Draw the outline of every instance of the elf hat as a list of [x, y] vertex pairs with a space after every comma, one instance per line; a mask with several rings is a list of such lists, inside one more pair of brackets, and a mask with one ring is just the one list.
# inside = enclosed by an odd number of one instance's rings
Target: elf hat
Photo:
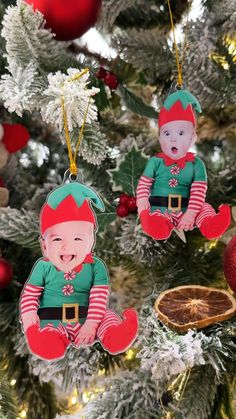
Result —
[[195, 127], [196, 123], [195, 113], [194, 110], [201, 113], [201, 107], [197, 99], [191, 94], [185, 90], [178, 90], [168, 96], [164, 103], [163, 107], [159, 114], [159, 118], [158, 122], [159, 124], [159, 128], [169, 122], [179, 120], [190, 121]]
[[91, 201], [99, 210], [104, 211], [104, 205], [100, 197], [90, 188], [77, 182], [72, 182], [58, 187], [49, 194], [46, 202], [43, 206], [40, 213], [40, 228], [42, 236], [48, 228], [60, 223], [70, 221], [87, 221], [96, 225], [96, 217], [90, 203]]

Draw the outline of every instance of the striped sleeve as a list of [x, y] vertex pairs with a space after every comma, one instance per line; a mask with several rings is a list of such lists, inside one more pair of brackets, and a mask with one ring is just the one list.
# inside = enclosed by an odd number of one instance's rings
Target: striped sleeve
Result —
[[188, 210], [194, 211], [194, 212], [198, 213], [201, 209], [205, 201], [206, 194], [207, 188], [207, 183], [203, 181], [194, 181], [191, 186], [190, 193], [190, 197], [188, 206]]
[[23, 291], [20, 304], [20, 310], [21, 316], [29, 312], [37, 312], [39, 304], [39, 300], [44, 288], [45, 287], [41, 287], [29, 284], [26, 284], [26, 285]]
[[93, 286], [90, 291], [89, 304], [88, 314], [87, 317], [86, 321], [94, 321], [100, 323], [104, 316], [107, 306], [109, 291], [109, 287], [108, 285], [105, 285], [101, 286]]
[[137, 201], [141, 199], [148, 199], [150, 195], [150, 193], [151, 187], [155, 179], [142, 175], [138, 183], [137, 192], [136, 190]]

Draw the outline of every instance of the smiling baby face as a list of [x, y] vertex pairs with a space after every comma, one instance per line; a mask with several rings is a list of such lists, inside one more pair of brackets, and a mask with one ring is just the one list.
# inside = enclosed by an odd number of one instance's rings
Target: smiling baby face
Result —
[[178, 120], [176, 121], [172, 121], [165, 124], [161, 127], [160, 132], [159, 140], [161, 147], [162, 151], [169, 157], [177, 160], [185, 156], [190, 148], [196, 140], [196, 135], [194, 126], [191, 121]]
[[91, 222], [85, 221], [67, 221], [53, 226], [47, 229], [41, 241], [41, 245], [44, 256], [49, 259], [49, 260], [55, 267], [64, 272], [69, 272], [82, 263], [87, 255], [91, 252], [94, 242], [94, 226]]

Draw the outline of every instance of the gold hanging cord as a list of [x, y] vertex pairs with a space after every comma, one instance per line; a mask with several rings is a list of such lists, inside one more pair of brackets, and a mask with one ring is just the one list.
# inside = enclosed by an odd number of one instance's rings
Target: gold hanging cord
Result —
[[170, 0], [167, 0], [169, 11], [171, 25], [173, 36], [176, 61], [178, 75], [177, 78], [177, 85], [180, 87], [182, 87], [183, 83], [182, 70], [185, 54], [185, 53], [187, 46], [186, 40], [188, 27], [188, 18], [187, 21], [186, 28], [184, 36], [184, 43], [183, 48], [181, 61], [180, 61], [178, 49], [176, 40], [174, 23], [173, 21], [173, 17], [170, 4]]
[[[69, 159], [70, 163], [70, 173], [73, 175], [77, 175], [78, 171], [78, 166], [77, 168], [76, 162], [77, 156], [82, 139], [84, 129], [86, 122], [87, 117], [90, 104], [90, 97], [88, 103], [84, 117], [83, 123], [80, 129], [80, 130], [77, 143], [75, 149], [74, 154], [74, 156], [72, 151], [71, 140], [68, 126], [67, 113], [65, 107], [65, 99], [63, 94], [61, 97], [61, 104], [62, 108], [63, 116], [64, 127]], [[78, 74], [74, 76], [70, 79], [67, 81], [72, 82], [81, 78], [84, 74], [88, 73], [89, 69], [87, 68], [86, 68]]]

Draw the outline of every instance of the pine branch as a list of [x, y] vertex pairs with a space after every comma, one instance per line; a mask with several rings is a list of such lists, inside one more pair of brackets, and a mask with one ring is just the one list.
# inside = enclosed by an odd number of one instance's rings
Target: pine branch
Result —
[[7, 209], [0, 209], [0, 238], [11, 241], [20, 245], [27, 248], [33, 249], [39, 247], [38, 239], [38, 235], [39, 237], [37, 218], [34, 212], [28, 212], [22, 208], [22, 211], [8, 207]]
[[125, 10], [132, 5], [138, 1], [136, 0], [103, 0], [103, 4], [102, 11], [98, 24], [99, 29], [110, 31], [118, 15], [124, 10]]
[[109, 60], [104, 57], [98, 53], [93, 51], [90, 51], [87, 46], [81, 46], [74, 42], [72, 42], [68, 47], [68, 51], [75, 55], [82, 54], [86, 57], [88, 57], [92, 59], [95, 59], [100, 65], [105, 66], [108, 68], [109, 68], [111, 64], [111, 60], [109, 58]]
[[[27, 353], [21, 352], [19, 357], [16, 353], [14, 346], [19, 350], [17, 343], [19, 335], [24, 339], [24, 343], [26, 346], [23, 334], [20, 330], [19, 324], [16, 326], [17, 317], [15, 316], [8, 328], [4, 330], [1, 327], [0, 336], [1, 343], [0, 350], [0, 357], [1, 361], [0, 368], [4, 370], [8, 381], [15, 379], [16, 381], [14, 388], [19, 400], [25, 407], [29, 418], [40, 419], [50, 419], [56, 415], [56, 413], [60, 411], [54, 392], [53, 386], [48, 383], [42, 384], [37, 377], [32, 374], [29, 369]], [[4, 312], [6, 307], [2, 309], [0, 304], [1, 315]], [[7, 330], [7, 338], [6, 335], [6, 330]]]
[[15, 299], [14, 301], [8, 302], [0, 302], [0, 326], [2, 331], [6, 331], [8, 328], [15, 327], [16, 323], [18, 320], [18, 314], [19, 316], [18, 307], [18, 302], [16, 303]]
[[17, 403], [18, 405], [17, 400], [12, 387], [11, 387], [6, 375], [3, 370], [2, 372], [1, 370], [0, 377], [0, 418], [3, 419], [15, 419], [17, 415]]
[[[53, 39], [53, 35], [43, 27], [45, 23], [42, 15], [38, 11], [34, 12], [32, 7], [18, 0], [17, 6], [8, 8], [3, 20], [3, 27], [2, 34], [6, 41], [6, 45], [9, 74], [3, 75], [0, 84], [0, 93], [5, 105], [10, 112], [15, 112], [21, 116], [25, 110], [32, 112], [36, 109], [40, 111], [45, 122], [54, 124], [62, 133], [64, 125], [64, 119], [61, 100], [63, 95], [69, 130], [82, 125], [87, 111], [87, 123], [91, 123], [97, 116], [97, 109], [91, 96], [97, 93], [99, 89], [87, 86], [89, 74], [84, 74], [78, 79], [73, 77], [80, 72], [77, 68], [67, 68], [67, 75], [59, 71], [47, 74], [49, 69], [52, 70], [52, 62], [55, 68], [63, 68], [68, 57], [63, 51], [67, 45]], [[70, 79], [74, 79], [73, 84]], [[90, 104], [88, 109], [88, 100]]]
[[231, 0], [225, 0], [223, 5], [222, 1], [218, 0], [213, 2], [212, 1], [212, 6], [209, 12], [210, 19], [212, 20], [213, 25], [218, 27], [219, 31], [219, 34], [224, 33], [222, 32], [227, 33], [232, 29], [233, 29], [235, 33], [235, 23], [233, 26], [233, 21], [235, 17], [235, 6], [232, 2]]
[[86, 124], [84, 132], [84, 136], [79, 150], [79, 154], [88, 162], [99, 166], [106, 157], [108, 153], [107, 141], [106, 136], [102, 133], [100, 129], [99, 124], [95, 122], [91, 124]]
[[145, 312], [144, 317], [141, 317], [141, 332], [138, 343], [136, 344], [142, 347], [137, 357], [141, 359], [141, 367], [147, 371], [151, 370], [153, 379], [162, 382], [167, 382], [188, 369], [196, 365], [200, 365], [205, 364], [203, 350], [204, 341], [208, 339], [199, 332], [198, 334], [191, 330], [190, 330], [184, 335], [179, 335], [158, 322], [157, 315], [152, 308], [151, 314], [148, 317]]
[[137, 219], [133, 217], [129, 217], [122, 223], [121, 227], [121, 231], [118, 237], [118, 242], [120, 249], [120, 255], [130, 255], [136, 262], [140, 262], [150, 267], [154, 264], [156, 265], [156, 261], [160, 258], [163, 257], [166, 252], [161, 243], [152, 239], [142, 232], [141, 225], [137, 223]]
[[48, 73], [48, 86], [43, 93], [45, 101], [44, 106], [41, 107], [41, 113], [45, 122], [54, 124], [62, 132], [64, 128], [64, 114], [62, 108], [62, 95], [64, 100], [64, 108], [66, 113], [68, 128], [71, 132], [74, 128], [83, 126], [85, 116], [86, 114], [86, 123], [92, 123], [97, 117], [97, 110], [92, 97], [100, 90], [94, 87], [88, 87], [89, 81], [89, 73], [82, 74], [80, 78], [77, 77], [81, 71], [76, 68], [67, 68], [67, 74], [63, 74], [60, 70], [54, 74]]
[[[116, 1], [112, 0], [105, 0], [103, 3], [103, 8], [101, 17], [98, 26], [104, 30], [110, 31], [114, 25], [115, 25], [123, 29], [132, 28], [151, 28], [155, 26], [158, 26], [165, 29], [170, 27], [167, 5], [165, 1], [157, 0], [149, 0], [148, 2], [144, 0], [138, 0], [134, 1], [130, 0], [125, 3], [123, 0]], [[179, 22], [184, 12], [188, 9], [189, 5], [187, 0], [176, 0], [172, 5], [172, 10], [175, 23]]]
[[15, 112], [21, 116], [24, 110], [32, 111], [39, 108], [42, 98], [42, 91], [46, 88], [45, 71], [49, 65], [52, 69], [52, 63], [58, 64], [65, 60], [65, 53], [62, 60], [61, 45], [53, 39], [53, 35], [48, 30], [44, 29], [44, 20], [42, 15], [38, 12], [34, 13], [32, 7], [18, 0], [17, 5], [8, 7], [3, 19], [3, 24], [2, 35], [6, 41], [6, 48], [9, 74], [3, 75], [0, 84], [0, 93], [6, 106], [10, 112]]
[[215, 401], [211, 414], [210, 419], [226, 419], [224, 418], [231, 419], [235, 419], [235, 411], [233, 401], [233, 384], [231, 384], [229, 380], [226, 376], [224, 382], [217, 387], [217, 394], [215, 400]]
[[[82, 388], [88, 388], [92, 384], [94, 385], [100, 378], [99, 371], [104, 370], [106, 375], [110, 374], [119, 367], [124, 368], [124, 360], [122, 355], [115, 357], [104, 351], [98, 343], [93, 346], [84, 347], [80, 349], [72, 347], [69, 348], [64, 358], [56, 361], [49, 362], [40, 359], [29, 352], [24, 335], [18, 322], [14, 330], [10, 329], [14, 334], [12, 341], [14, 344], [14, 356], [25, 359], [27, 356], [29, 370], [30, 374], [42, 383], [54, 385], [62, 391], [67, 393], [72, 391], [77, 387], [80, 401], [82, 401]], [[0, 314], [6, 314], [6, 308], [0, 306]], [[2, 330], [9, 330], [10, 320], [7, 326]], [[0, 325], [5, 322], [0, 321]]]
[[[204, 107], [213, 109], [220, 106], [235, 103], [235, 81], [232, 76], [235, 72], [236, 63], [231, 60], [229, 66], [227, 62], [227, 58], [224, 53], [225, 36], [232, 31], [228, 22], [235, 12], [234, 7], [230, 1], [226, 1], [223, 5], [222, 2], [215, 2], [213, 8], [209, 11], [205, 11], [203, 18], [199, 19], [191, 26], [188, 34], [189, 52], [186, 57], [186, 62], [184, 65], [185, 81], [193, 93], [197, 96], [201, 103], [204, 103]], [[226, 65], [222, 66], [218, 64], [216, 57], [221, 55], [222, 52], [225, 64]]]
[[[142, 348], [136, 357], [141, 358], [141, 365], [143, 369], [152, 372], [153, 380], [167, 381], [172, 379], [178, 374], [182, 374], [188, 369], [202, 365], [209, 365], [214, 369], [216, 377], [219, 379], [225, 374], [228, 362], [236, 362], [236, 345], [233, 341], [231, 336], [229, 322], [225, 324], [213, 325], [202, 331], [189, 329], [187, 333], [181, 335], [170, 329], [159, 321], [156, 313], [153, 307], [155, 299], [153, 294], [148, 301], [144, 304], [140, 319], [140, 333], [137, 345]], [[231, 323], [233, 325], [233, 318]]]
[[174, 67], [174, 58], [172, 53], [169, 48], [166, 38], [157, 30], [137, 30], [133, 29], [121, 34], [114, 35], [112, 38], [112, 46], [116, 49], [123, 59], [130, 63], [132, 63], [137, 70], [150, 69], [157, 72], [159, 77], [171, 72]]
[[36, 67], [46, 72], [48, 68], [52, 69], [52, 63], [60, 65], [63, 56], [63, 62], [66, 58], [62, 48], [68, 44], [59, 42], [54, 39], [54, 35], [49, 30], [45, 29], [45, 21], [43, 16], [39, 11], [34, 12], [32, 6], [30, 6], [20, 0], [17, 1], [17, 6], [11, 6], [7, 8], [6, 13], [3, 19], [3, 24], [2, 35], [6, 41], [6, 47], [8, 64], [10, 65], [12, 61], [17, 62], [19, 66], [26, 67], [30, 63]]
[[83, 410], [78, 414], [77, 418], [96, 419], [121, 419], [119, 418], [134, 419], [157, 418], [160, 411], [157, 402], [157, 388], [155, 383], [151, 379], [149, 374], [136, 370], [136, 371], [120, 373], [117, 376], [110, 380], [104, 380], [104, 385], [106, 390], [103, 394], [98, 396], [94, 401], [89, 402]]
[[16, 61], [11, 61], [9, 64], [8, 69], [11, 74], [5, 74], [1, 77], [0, 86], [0, 94], [6, 108], [11, 112], [15, 112], [21, 117], [24, 111], [24, 110], [31, 111], [35, 110], [39, 108], [39, 104], [42, 99], [41, 92], [46, 86], [42, 79], [39, 75], [36, 66], [30, 62], [27, 66], [23, 67]]
[[[234, 153], [234, 147], [233, 142], [228, 141], [227, 147], [226, 143], [219, 141], [216, 137], [215, 141], [213, 138], [211, 142], [207, 141], [202, 142], [198, 146], [199, 153], [202, 157], [207, 167], [208, 179], [208, 184], [209, 186], [207, 196], [207, 201], [212, 203], [215, 209], [223, 202], [234, 205], [234, 198], [236, 191], [236, 165]], [[220, 153], [220, 158], [217, 162], [213, 162], [211, 156], [212, 148]]]
[[[89, 388], [90, 385], [95, 383], [100, 377], [98, 376], [99, 370], [105, 369], [107, 375], [115, 367], [121, 364], [121, 358], [117, 357], [115, 358], [103, 351], [95, 347], [85, 347], [79, 350], [76, 348], [70, 348], [67, 352], [66, 357], [58, 361], [53, 361], [48, 363], [30, 355], [29, 362], [31, 372], [43, 382], [46, 383], [50, 382], [53, 383], [65, 392], [70, 392], [75, 388], [80, 389], [79, 394], [80, 399], [82, 400], [82, 395], [81, 388]], [[18, 356], [23, 350], [17, 350]], [[21, 343], [21, 348], [24, 342]]]
[[151, 274], [147, 270], [144, 264], [131, 260], [123, 256], [122, 261], [118, 261], [117, 264], [109, 263], [109, 270], [111, 278], [112, 290], [112, 295], [109, 302], [114, 304], [110, 306], [115, 309], [116, 312], [120, 313], [128, 307], [134, 307], [138, 310], [140, 309], [147, 294], [151, 293], [153, 288], [153, 279]]
[[192, 419], [207, 419], [210, 415], [217, 391], [217, 382], [214, 370], [211, 366], [205, 366], [203, 367], [194, 368], [191, 372], [190, 378], [188, 382], [183, 396], [173, 407], [175, 412], [174, 415], [176, 419], [186, 419], [184, 418]]

